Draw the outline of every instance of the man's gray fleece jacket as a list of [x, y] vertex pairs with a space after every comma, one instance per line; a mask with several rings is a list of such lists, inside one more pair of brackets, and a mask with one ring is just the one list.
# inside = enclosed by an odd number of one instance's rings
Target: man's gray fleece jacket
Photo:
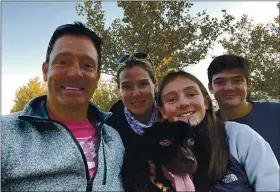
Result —
[[69, 130], [63, 124], [49, 119], [46, 109], [46, 101], [47, 95], [32, 99], [26, 106], [23, 111], [2, 116], [1, 125], [1, 191], [123, 191], [121, 171], [125, 151], [119, 134], [112, 128], [104, 123], [111, 114], [102, 112], [97, 106], [92, 103], [89, 104], [88, 117], [91, 122], [100, 130], [100, 145], [98, 153], [98, 166], [96, 174], [91, 179], [89, 176], [87, 164], [85, 156], [81, 147]]

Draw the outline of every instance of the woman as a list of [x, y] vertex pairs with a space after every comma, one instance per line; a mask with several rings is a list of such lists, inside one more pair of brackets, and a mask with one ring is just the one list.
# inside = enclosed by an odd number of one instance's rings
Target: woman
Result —
[[125, 158], [123, 174], [125, 180], [132, 179], [132, 180], [124, 183], [129, 183], [135, 186], [125, 186], [126, 189], [140, 187], [142, 184], [145, 185], [145, 179], [138, 178], [148, 174], [147, 165], [143, 161], [147, 158], [145, 157], [146, 151], [146, 143], [145, 130], [152, 126], [155, 123], [156, 109], [155, 93], [156, 89], [156, 79], [153, 67], [148, 55], [144, 53], [136, 53], [131, 55], [126, 55], [120, 58], [118, 63], [119, 65], [117, 72], [117, 84], [120, 91], [121, 99], [112, 106], [110, 110], [113, 114], [107, 123], [118, 131], [122, 139], [126, 152], [126, 158]]
[[180, 71], [167, 74], [162, 81], [158, 93], [158, 106], [163, 119], [170, 121], [184, 121], [198, 127], [195, 131], [197, 136], [196, 141], [195, 154], [198, 161], [198, 165], [197, 172], [192, 176], [196, 191], [230, 191], [279, 191], [279, 165], [268, 143], [252, 129], [246, 125], [233, 122], [222, 122], [216, 119], [212, 102], [207, 91], [201, 82], [194, 76], [186, 72]]

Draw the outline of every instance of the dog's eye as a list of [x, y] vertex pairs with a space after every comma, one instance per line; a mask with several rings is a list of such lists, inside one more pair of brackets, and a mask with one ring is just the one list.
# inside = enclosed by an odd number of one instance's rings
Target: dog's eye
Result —
[[190, 138], [187, 140], [187, 144], [190, 146], [194, 145], [194, 141], [195, 143], [194, 138]]
[[172, 143], [173, 142], [167, 139], [163, 139], [165, 140], [162, 140], [158, 143], [162, 146], [170, 146]]

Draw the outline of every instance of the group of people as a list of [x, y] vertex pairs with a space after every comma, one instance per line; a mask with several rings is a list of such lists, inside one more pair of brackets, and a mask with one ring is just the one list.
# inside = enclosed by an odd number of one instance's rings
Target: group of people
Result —
[[[184, 121], [199, 128], [195, 130], [198, 138], [203, 139], [202, 144], [196, 154], [198, 159], [203, 156], [207, 166], [198, 166], [196, 173], [189, 178], [193, 184], [196, 191], [280, 191], [279, 183], [280, 135], [280, 103], [266, 102], [253, 102], [247, 100], [248, 89], [252, 86], [247, 60], [241, 56], [231, 55], [222, 55], [215, 58], [210, 64], [208, 70], [208, 88], [218, 102], [219, 110], [215, 111], [210, 95], [199, 79], [186, 71], [171, 71], [159, 82], [157, 81], [152, 61], [147, 53], [132, 53], [121, 57], [117, 63], [118, 69], [116, 73], [117, 84], [122, 98], [111, 107], [110, 112], [102, 112], [90, 99], [97, 87], [101, 72], [102, 41], [99, 36], [80, 22], [59, 26], [52, 35], [47, 51], [46, 60], [42, 65], [43, 79], [47, 82], [48, 94], [34, 98], [25, 107], [22, 111], [3, 116], [1, 122], [1, 140], [2, 144], [1, 163], [1, 190], [6, 191], [124, 191], [122, 179], [126, 176], [123, 165], [127, 157], [133, 157], [136, 165], [145, 160], [146, 138], [144, 132], [156, 122], [164, 120], [172, 121]], [[188, 190], [188, 186], [180, 186], [179, 175], [174, 182], [176, 191]], [[135, 172], [143, 170], [141, 166], [135, 166]]]

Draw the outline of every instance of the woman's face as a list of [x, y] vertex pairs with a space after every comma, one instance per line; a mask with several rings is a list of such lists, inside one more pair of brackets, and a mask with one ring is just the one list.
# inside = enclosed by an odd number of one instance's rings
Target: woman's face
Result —
[[206, 109], [208, 109], [209, 103], [209, 97], [204, 97], [198, 85], [198, 84], [186, 77], [179, 76], [168, 83], [164, 88], [161, 95], [162, 103], [162, 107], [160, 107], [160, 111], [164, 119], [171, 121], [178, 121], [180, 120], [191, 124], [192, 125], [196, 125], [200, 123], [203, 119], [205, 117]]
[[145, 71], [142, 67], [138, 66], [134, 66], [131, 68], [125, 68], [121, 71], [119, 75], [120, 91], [121, 97], [124, 104], [130, 112], [134, 114], [135, 116], [140, 115], [144, 115], [148, 113], [151, 109], [153, 105], [155, 89], [155, 86], [150, 77], [147, 71]]

